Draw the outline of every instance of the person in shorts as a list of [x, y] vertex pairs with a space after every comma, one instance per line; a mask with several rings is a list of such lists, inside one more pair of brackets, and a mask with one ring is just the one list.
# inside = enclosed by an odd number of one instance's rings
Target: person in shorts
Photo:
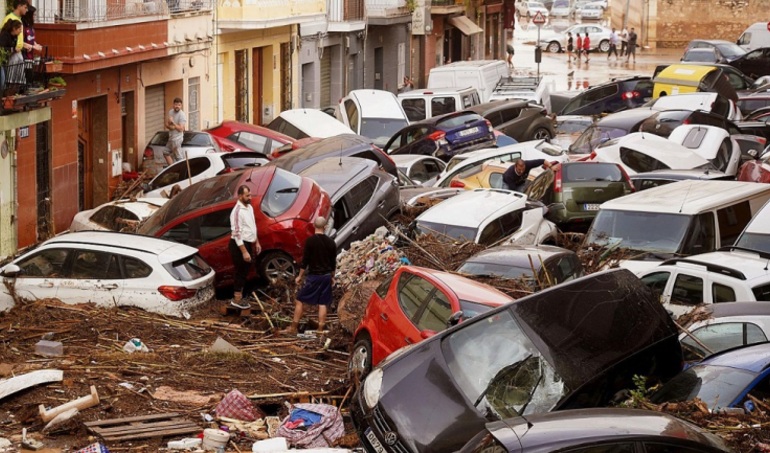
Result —
[[173, 100], [173, 107], [169, 110], [165, 125], [168, 132], [167, 151], [164, 156], [168, 165], [172, 165], [174, 161], [180, 160], [185, 158], [182, 148], [184, 133], [186, 129], [187, 118], [185, 113], [182, 109], [182, 99], [178, 97]]
[[574, 41], [573, 37], [571, 32], [567, 32], [567, 49], [568, 63], [571, 63], [573, 59]]
[[515, 52], [514, 48], [510, 42], [506, 46], [507, 59], [506, 59], [509, 69], [513, 69], [513, 59], [512, 61]]

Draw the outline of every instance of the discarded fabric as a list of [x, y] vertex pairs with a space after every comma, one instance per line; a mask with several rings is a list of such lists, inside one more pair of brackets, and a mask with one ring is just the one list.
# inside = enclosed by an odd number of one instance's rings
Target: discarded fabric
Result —
[[233, 389], [224, 397], [216, 407], [214, 412], [220, 417], [226, 417], [246, 421], [253, 421], [263, 416], [246, 396], [237, 389]]
[[94, 443], [86, 447], [76, 451], [73, 453], [109, 453], [109, 451], [106, 446], [105, 446], [100, 443]]
[[[333, 445], [335, 441], [344, 435], [344, 424], [339, 409], [334, 406], [323, 404], [310, 404], [302, 403], [293, 406], [291, 414], [283, 420], [281, 425], [276, 434], [277, 436], [285, 437], [290, 444], [302, 448], [310, 448], [329, 447]], [[299, 409], [315, 414], [320, 415], [320, 420], [311, 426], [300, 429], [293, 429], [289, 427], [291, 420], [292, 415]]]

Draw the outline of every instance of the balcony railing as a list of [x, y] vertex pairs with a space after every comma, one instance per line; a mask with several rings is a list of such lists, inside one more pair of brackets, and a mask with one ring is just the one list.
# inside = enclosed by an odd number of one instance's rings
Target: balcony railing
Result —
[[[64, 88], [48, 86], [51, 73], [46, 70], [52, 66], [47, 64], [42, 60], [30, 61], [18, 60], [12, 58], [0, 65], [0, 94], [2, 98], [1, 113], [11, 113], [15, 111], [23, 111], [42, 106], [45, 102], [63, 97], [65, 93]], [[5, 49], [5, 55], [9, 55], [11, 49]]]
[[458, 5], [463, 6], [463, 2], [462, 1], [450, 0], [432, 0], [431, 3], [432, 6], [456, 6]]
[[386, 17], [398, 15], [409, 15], [410, 13], [407, 7], [405, 0], [366, 0], [366, 7], [367, 15], [371, 17]]
[[357, 21], [364, 20], [364, 0], [327, 0], [327, 6], [328, 18], [330, 22]]
[[39, 23], [82, 22], [92, 22], [111, 21], [123, 19], [132, 19], [145, 16], [161, 16], [186, 12], [205, 11], [211, 11], [213, 7], [213, 0], [62, 0], [40, 0], [40, 6], [37, 13]]
[[277, 22], [289, 23], [306, 18], [313, 18], [317, 16], [326, 14], [326, 0], [218, 0], [218, 18], [221, 26], [226, 27], [238, 22], [259, 22], [264, 24]]

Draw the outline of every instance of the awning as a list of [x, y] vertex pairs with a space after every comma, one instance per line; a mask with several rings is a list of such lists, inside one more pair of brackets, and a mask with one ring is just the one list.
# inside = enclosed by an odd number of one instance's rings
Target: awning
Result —
[[458, 29], [467, 36], [483, 32], [483, 30], [466, 16], [455, 16], [449, 18], [449, 23]]

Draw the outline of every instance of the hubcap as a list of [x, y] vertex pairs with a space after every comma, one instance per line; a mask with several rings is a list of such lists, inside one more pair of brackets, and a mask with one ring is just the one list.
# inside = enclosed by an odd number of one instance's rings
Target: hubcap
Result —
[[538, 140], [543, 139], [549, 139], [550, 135], [548, 131], [544, 129], [539, 129], [535, 132], [534, 137], [534, 139]]
[[293, 263], [285, 257], [280, 256], [270, 260], [266, 265], [265, 271], [266, 277], [272, 281], [279, 280], [290, 280], [294, 278], [295, 272]]
[[365, 370], [368, 357], [368, 348], [362, 346], [354, 350], [350, 358], [349, 372], [354, 373], [361, 374]]

